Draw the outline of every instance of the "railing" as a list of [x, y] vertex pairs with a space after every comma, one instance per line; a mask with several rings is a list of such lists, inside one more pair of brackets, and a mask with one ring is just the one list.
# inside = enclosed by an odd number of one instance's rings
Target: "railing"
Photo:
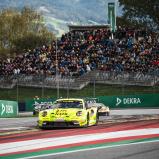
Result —
[[140, 72], [135, 73], [121, 72], [120, 73], [118, 72], [99, 71], [97, 71], [96, 74], [96, 79], [95, 77], [96, 83], [115, 84], [126, 85], [131, 85], [148, 86], [152, 86], [156, 84], [159, 80], [159, 74], [150, 73], [144, 74]]
[[114, 72], [106, 71], [101, 71], [97, 70], [95, 71], [91, 71], [82, 76], [78, 77], [79, 78], [71, 77], [50, 76], [38, 75], [27, 75], [29, 76], [23, 75], [2, 76], [0, 76], [0, 88], [6, 88], [11, 89], [17, 85], [20, 86], [34, 87], [55, 88], [59, 87], [61, 89], [72, 89], [79, 90], [81, 89], [90, 83], [110, 84], [127, 85], [149, 86], [153, 86], [159, 82], [159, 70], [145, 74], [144, 74], [140, 72], [132, 73], [124, 72], [120, 72], [112, 71]]

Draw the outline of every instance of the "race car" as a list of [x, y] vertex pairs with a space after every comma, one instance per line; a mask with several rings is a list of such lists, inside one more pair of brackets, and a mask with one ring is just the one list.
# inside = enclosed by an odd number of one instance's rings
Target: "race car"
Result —
[[109, 116], [110, 115], [110, 111], [109, 106], [104, 105], [103, 103], [99, 103], [99, 99], [97, 98], [86, 98], [87, 102], [90, 107], [97, 107], [98, 111], [98, 115], [101, 116]]
[[40, 128], [57, 127], [86, 127], [90, 126], [95, 125], [98, 123], [98, 108], [96, 107], [92, 107], [89, 105], [88, 104], [85, 99], [79, 98], [63, 98], [57, 100], [53, 103], [53, 107], [51, 109], [47, 109], [39, 112], [39, 116], [38, 125]]
[[110, 111], [109, 106], [106, 106], [102, 103], [92, 103], [91, 106], [93, 107], [97, 107], [98, 109], [98, 115], [101, 116], [109, 116], [110, 115]]
[[33, 115], [38, 115], [40, 111], [51, 108], [52, 106], [52, 104], [48, 103], [35, 103], [33, 106]]

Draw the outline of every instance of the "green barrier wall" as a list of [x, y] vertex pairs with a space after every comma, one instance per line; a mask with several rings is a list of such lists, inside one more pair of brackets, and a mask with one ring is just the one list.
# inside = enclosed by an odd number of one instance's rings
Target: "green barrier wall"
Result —
[[13, 117], [17, 117], [18, 113], [18, 103], [14, 101], [10, 101], [0, 100], [0, 118]]
[[136, 95], [120, 96], [102, 96], [98, 97], [100, 102], [104, 103], [106, 105], [110, 106], [112, 108], [143, 108], [141, 107], [146, 108], [146, 107], [149, 108], [153, 107], [155, 108], [159, 108], [159, 94], [143, 94], [141, 95]]
[[[138, 95], [118, 96], [101, 96], [97, 97], [99, 100], [99, 102], [104, 103], [106, 105], [110, 106], [110, 108], [151, 108], [151, 107], [155, 108], [159, 108], [159, 94], [142, 94]], [[53, 98], [49, 99], [45, 99], [33, 100], [29, 100], [25, 101], [26, 103], [26, 111], [33, 111], [33, 105], [36, 103], [51, 103], [56, 100], [54, 99], [56, 98]]]
[[26, 105], [26, 111], [33, 111], [33, 105], [37, 103], [41, 104], [42, 103], [54, 103], [52, 102], [56, 99], [52, 98], [50, 99], [46, 99], [32, 100], [27, 100], [25, 101]]

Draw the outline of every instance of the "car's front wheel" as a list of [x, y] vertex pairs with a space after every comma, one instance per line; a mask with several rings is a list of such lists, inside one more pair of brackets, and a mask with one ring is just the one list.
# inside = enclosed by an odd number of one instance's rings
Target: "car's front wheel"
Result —
[[87, 120], [85, 125], [84, 126], [86, 129], [89, 125], [89, 114], [87, 114]]
[[108, 112], [106, 112], [106, 116], [109, 116], [111, 114]]
[[96, 117], [96, 121], [95, 125], [98, 125], [99, 119], [99, 115], [97, 111]]

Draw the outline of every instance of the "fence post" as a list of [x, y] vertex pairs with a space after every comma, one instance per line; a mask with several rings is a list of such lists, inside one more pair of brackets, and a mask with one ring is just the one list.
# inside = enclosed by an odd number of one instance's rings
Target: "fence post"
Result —
[[96, 80], [94, 78], [93, 85], [93, 97], [97, 96], [96, 95]]
[[69, 98], [69, 91], [70, 81], [68, 81], [67, 88], [67, 98]]
[[125, 95], [125, 91], [124, 84], [125, 80], [124, 79], [124, 71], [122, 71], [122, 95]]
[[16, 83], [16, 91], [17, 89], [16, 93], [17, 99], [17, 103], [19, 100], [19, 89], [18, 85], [19, 79], [18, 75], [16, 75], [16, 80], [17, 78]]
[[40, 75], [42, 76], [42, 98], [44, 98], [44, 75]]

